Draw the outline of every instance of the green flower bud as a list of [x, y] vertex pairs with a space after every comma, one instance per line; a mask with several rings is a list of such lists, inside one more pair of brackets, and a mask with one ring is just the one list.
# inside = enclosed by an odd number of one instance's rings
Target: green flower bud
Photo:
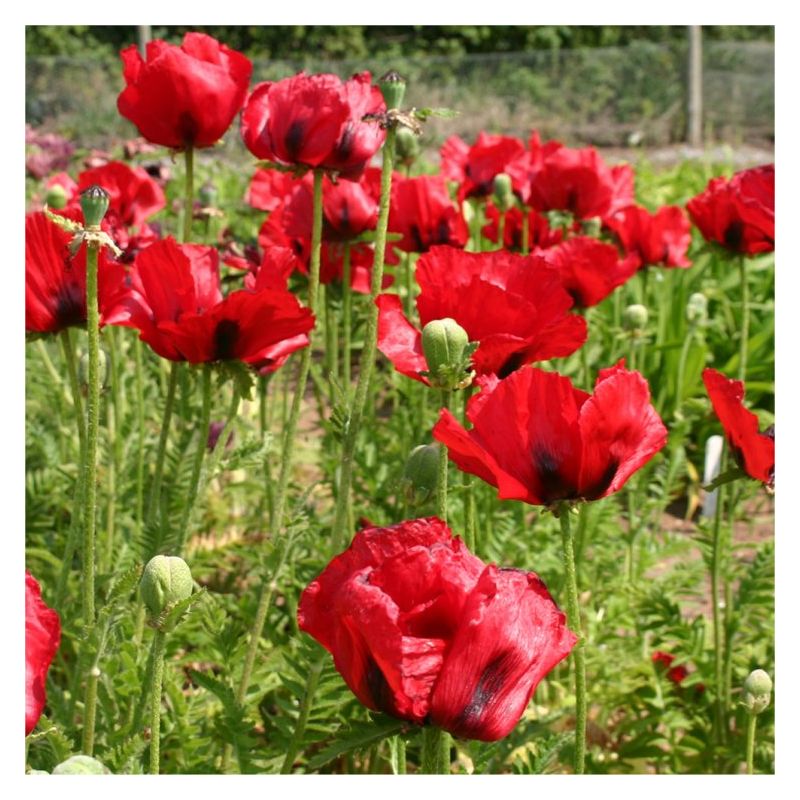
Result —
[[55, 210], [63, 209], [67, 205], [68, 199], [66, 191], [62, 185], [58, 184], [54, 184], [47, 189], [45, 201], [47, 206]]
[[92, 775], [111, 774], [110, 770], [99, 761], [87, 755], [79, 754], [69, 758], [55, 767], [52, 772], [53, 775]]
[[450, 318], [430, 321], [422, 330], [422, 346], [428, 367], [427, 377], [433, 387], [448, 390], [462, 388], [470, 383], [472, 376], [467, 374], [469, 369], [469, 360], [474, 349], [470, 345], [467, 333], [456, 321]]
[[[108, 355], [102, 346], [98, 351], [98, 371], [101, 390], [105, 389], [108, 385], [109, 369], [109, 360]], [[79, 383], [84, 394], [88, 392], [88, 382], [89, 360], [88, 352], [85, 351], [80, 354], [78, 365], [78, 375]]]
[[754, 714], [759, 714], [765, 710], [769, 705], [771, 698], [772, 682], [770, 677], [764, 670], [756, 669], [749, 674], [744, 683], [743, 690], [743, 703], [750, 712]]
[[630, 331], [641, 331], [646, 327], [648, 320], [648, 312], [646, 307], [640, 304], [634, 304], [629, 306], [624, 310], [622, 318], [622, 323], [625, 330]]
[[493, 202], [501, 212], [507, 211], [514, 206], [515, 200], [512, 184], [510, 176], [504, 173], [498, 173], [495, 177], [493, 183]]
[[598, 238], [601, 232], [602, 223], [600, 217], [592, 217], [581, 220], [581, 231], [583, 235]]
[[202, 207], [207, 208], [215, 208], [218, 201], [218, 190], [215, 184], [209, 180], [202, 184], [198, 193], [198, 198]]
[[406, 86], [405, 79], [396, 71], [390, 70], [380, 78], [378, 85], [383, 95], [388, 110], [399, 108], [403, 100]]
[[396, 160], [400, 163], [406, 166], [410, 166], [418, 157], [421, 150], [418, 137], [413, 131], [405, 127], [399, 127], [396, 134], [395, 147], [396, 145]]
[[417, 446], [410, 454], [405, 465], [402, 479], [405, 498], [412, 507], [424, 504], [434, 495], [438, 484], [438, 478], [439, 456], [441, 445], [437, 444]]
[[189, 597], [192, 593], [192, 577], [190, 569], [184, 560], [179, 557], [159, 555], [151, 559], [145, 567], [140, 584], [140, 592], [143, 600], [152, 618], [157, 618], [168, 607]]
[[100, 185], [94, 184], [81, 193], [80, 198], [80, 202], [84, 218], [84, 222], [87, 227], [99, 226], [101, 222], [108, 210], [110, 200], [107, 192]]
[[707, 317], [708, 301], [704, 294], [698, 292], [692, 294], [687, 301], [686, 314], [687, 321], [691, 324], [701, 324], [706, 321]]

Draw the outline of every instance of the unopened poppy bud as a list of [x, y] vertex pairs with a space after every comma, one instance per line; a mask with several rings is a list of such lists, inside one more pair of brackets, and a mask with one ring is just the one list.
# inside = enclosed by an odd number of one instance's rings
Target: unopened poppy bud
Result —
[[465, 330], [451, 317], [432, 321], [425, 325], [422, 331], [422, 348], [428, 367], [428, 379], [433, 387], [450, 390], [464, 386], [465, 373], [468, 369], [471, 352], [468, 348], [469, 339]]
[[692, 294], [687, 301], [686, 314], [687, 321], [691, 324], [699, 324], [705, 321], [707, 318], [708, 300], [704, 294], [698, 292]]
[[99, 226], [109, 207], [109, 195], [100, 185], [93, 184], [80, 194], [80, 202], [84, 218], [84, 222], [86, 226], [91, 227]]
[[504, 173], [498, 173], [495, 177], [493, 183], [493, 202], [501, 212], [505, 212], [512, 208], [515, 201], [512, 184], [510, 176]]
[[[109, 363], [108, 356], [105, 350], [101, 347], [98, 351], [98, 368], [99, 382], [101, 390], [106, 389], [109, 375]], [[83, 351], [80, 356], [78, 366], [78, 373], [79, 383], [84, 393], [88, 391], [89, 356], [87, 351]]]
[[218, 190], [215, 184], [210, 181], [206, 181], [201, 186], [198, 193], [198, 198], [202, 207], [207, 208], [215, 208], [218, 201]]
[[648, 320], [648, 312], [646, 307], [640, 304], [634, 304], [629, 306], [624, 310], [622, 319], [623, 327], [629, 331], [641, 331], [646, 327]]
[[47, 189], [45, 201], [47, 206], [55, 210], [63, 209], [67, 204], [68, 200], [68, 196], [66, 191], [62, 185], [58, 184], [54, 184]]
[[395, 143], [396, 147], [396, 160], [403, 165], [410, 166], [418, 157], [420, 153], [420, 146], [418, 136], [408, 128], [404, 127], [400, 127], [397, 131]]
[[405, 464], [403, 475], [403, 483], [405, 499], [412, 507], [421, 505], [428, 501], [435, 493], [438, 482], [439, 456], [441, 446], [437, 444], [421, 445], [413, 449]]
[[112, 774], [106, 766], [96, 759], [84, 754], [78, 754], [69, 758], [55, 767], [52, 772], [53, 775], [91, 775]]
[[140, 584], [140, 591], [142, 598], [152, 617], [156, 618], [168, 607], [189, 597], [192, 592], [192, 577], [190, 569], [184, 560], [179, 557], [159, 555], [151, 559], [145, 567]]
[[765, 710], [769, 705], [771, 698], [772, 682], [770, 677], [764, 670], [756, 669], [749, 674], [744, 683], [743, 690], [743, 700], [744, 704], [749, 711], [754, 714], [759, 714]]
[[380, 78], [378, 85], [383, 95], [387, 109], [395, 109], [399, 108], [403, 100], [406, 87], [405, 79], [396, 71], [390, 70]]

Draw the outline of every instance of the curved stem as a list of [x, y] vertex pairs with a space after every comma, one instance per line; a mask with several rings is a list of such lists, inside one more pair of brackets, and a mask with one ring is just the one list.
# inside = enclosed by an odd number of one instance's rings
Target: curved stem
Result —
[[739, 258], [740, 277], [742, 298], [742, 314], [740, 347], [739, 370], [739, 381], [746, 382], [749, 336], [749, 294], [748, 279], [746, 267], [746, 258], [742, 254]]
[[[210, 424], [211, 402], [211, 366], [205, 363], [202, 368], [202, 402], [200, 419], [198, 427], [198, 440], [194, 458], [188, 492], [178, 533], [179, 538], [176, 552], [180, 554], [188, 534], [188, 528], [192, 515], [192, 511], [197, 499], [202, 466], [207, 446]], [[223, 431], [217, 440], [217, 445], [224, 444]]]
[[185, 183], [184, 206], [184, 213], [182, 237], [182, 241], [187, 244], [191, 239], [194, 205], [193, 193], [194, 187], [194, 149], [192, 145], [188, 145], [185, 150]]
[[426, 726], [422, 732], [421, 774], [450, 774], [450, 751], [451, 737], [446, 731], [434, 726]]
[[351, 489], [354, 453], [375, 359], [377, 339], [378, 308], [375, 302], [382, 285], [390, 200], [392, 172], [396, 131], [390, 126], [384, 143], [378, 223], [376, 229], [374, 262], [371, 279], [371, 294], [363, 349], [360, 357], [358, 382], [346, 429], [341, 460], [341, 476], [336, 505], [333, 529], [333, 542], [335, 550], [341, 549], [344, 543], [344, 533], [347, 523], [349, 498]]
[[164, 655], [166, 635], [163, 631], [156, 630], [152, 642], [152, 659], [153, 667], [151, 691], [150, 695], [151, 709], [150, 726], [151, 730], [150, 749], [150, 759], [149, 770], [150, 774], [159, 774], [160, 758], [160, 726], [161, 704], [164, 664]]
[[173, 411], [178, 378], [179, 362], [172, 362], [170, 367], [169, 380], [156, 458], [155, 469], [148, 505], [147, 522], [153, 524], [159, 512], [161, 496], [161, 488], [165, 455], [170, 424]]
[[294, 731], [281, 768], [281, 774], [290, 774], [304, 735], [309, 715], [313, 704], [313, 700], [324, 663], [324, 657], [321, 657], [310, 667], [306, 683], [305, 690]]
[[564, 565], [566, 580], [568, 619], [569, 627], [579, 639], [572, 651], [575, 670], [576, 715], [575, 744], [575, 761], [574, 768], [575, 774], [583, 774], [585, 769], [586, 707], [586, 687], [584, 642], [580, 617], [574, 553], [573, 538], [570, 522], [570, 511], [568, 505], [562, 505], [559, 514], [561, 526]]
[[747, 735], [746, 742], [746, 755], [747, 775], [753, 775], [754, 773], [753, 763], [755, 736], [757, 718], [756, 714], [750, 713], [748, 716]]

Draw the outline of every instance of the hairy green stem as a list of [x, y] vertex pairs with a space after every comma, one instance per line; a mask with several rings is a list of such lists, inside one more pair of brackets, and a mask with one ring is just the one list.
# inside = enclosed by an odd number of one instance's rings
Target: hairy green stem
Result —
[[583, 774], [585, 769], [585, 748], [587, 709], [584, 641], [580, 616], [573, 541], [573, 533], [571, 528], [569, 507], [565, 504], [560, 508], [559, 516], [561, 527], [567, 597], [568, 619], [569, 627], [579, 639], [572, 651], [575, 673], [576, 715], [575, 740], [575, 757], [574, 768], [575, 774]]
[[191, 241], [192, 227], [194, 207], [194, 149], [192, 145], [188, 145], [185, 150], [185, 172], [184, 213], [182, 237], [182, 242], [187, 243]]
[[507, 211], [499, 211], [498, 232], [498, 241], [497, 250], [504, 250], [505, 229], [506, 227]]
[[678, 371], [676, 377], [676, 390], [674, 408], [674, 414], [677, 415], [680, 410], [683, 392], [684, 376], [689, 351], [694, 338], [695, 329], [695, 325], [691, 325], [684, 339], [679, 358]]
[[[184, 507], [178, 534], [179, 538], [176, 553], [181, 553], [188, 534], [188, 528], [193, 508], [197, 499], [202, 466], [207, 446], [210, 425], [212, 369], [209, 364], [203, 364], [202, 369], [202, 398], [201, 413], [198, 428], [198, 439], [193, 461], [188, 493]], [[216, 443], [222, 442], [223, 438], [222, 432]]]
[[[447, 503], [448, 481], [448, 451], [446, 445], [439, 443], [438, 474], [436, 493], [436, 515], [445, 522], [447, 521]], [[441, 390], [441, 407], [449, 410], [452, 393], [447, 390]]]
[[342, 347], [343, 355], [342, 359], [343, 369], [343, 384], [346, 396], [349, 397], [349, 393], [351, 381], [351, 352], [352, 298], [351, 275], [352, 271], [351, 260], [351, 244], [345, 241], [343, 255], [343, 275], [342, 280], [343, 302], [343, 320], [342, 324], [343, 340]]
[[280, 770], [281, 774], [290, 774], [304, 735], [310, 712], [313, 706], [313, 701], [326, 655], [317, 659], [311, 666], [309, 670], [304, 693], [295, 727]]
[[[725, 719], [724, 684], [724, 639], [720, 605], [721, 570], [723, 556], [722, 512], [725, 490], [725, 485], [718, 487], [712, 534], [711, 576], [711, 592], [714, 650], [715, 698], [715, 716], [717, 739], [718, 743], [724, 743], [727, 738]], [[720, 474], [725, 470], [726, 454], [723, 450], [720, 466]]]
[[746, 740], [746, 755], [747, 775], [754, 775], [754, 769], [753, 764], [756, 726], [757, 720], [757, 715], [749, 712], [748, 717]]
[[422, 735], [421, 774], [450, 774], [450, 748], [452, 740], [447, 732], [437, 727], [430, 725], [423, 728]]
[[160, 630], [156, 630], [152, 642], [152, 663], [153, 667], [150, 697], [150, 708], [151, 712], [150, 721], [150, 755], [149, 774], [159, 774], [160, 758], [160, 725], [162, 690], [163, 681], [166, 634]]
[[68, 375], [73, 404], [75, 411], [79, 443], [79, 453], [82, 454], [85, 444], [86, 433], [82, 399], [78, 377], [77, 362], [70, 328], [66, 328], [59, 334]]
[[82, 561], [83, 579], [82, 608], [84, 625], [93, 626], [95, 619], [95, 559], [97, 500], [97, 456], [100, 394], [99, 357], [98, 263], [98, 246], [89, 245], [86, 252], [86, 284], [88, 375], [87, 416], [87, 432], [83, 466], [84, 502], [84, 527]]
[[92, 756], [94, 751], [94, 740], [96, 716], [97, 688], [100, 672], [96, 665], [93, 665], [89, 672], [87, 679], [84, 701], [84, 714], [81, 749], [83, 754]]
[[378, 308], [375, 302], [382, 286], [390, 201], [392, 172], [396, 131], [390, 126], [384, 143], [379, 212], [376, 230], [374, 262], [371, 279], [371, 293], [363, 348], [359, 363], [359, 374], [355, 394], [347, 423], [341, 458], [341, 476], [335, 511], [332, 540], [335, 549], [339, 551], [345, 542], [345, 530], [348, 520], [348, 512], [355, 448], [363, 414], [375, 359], [377, 340]]
[[173, 412], [180, 365], [178, 361], [173, 361], [170, 368], [168, 385], [157, 451], [154, 476], [152, 481], [148, 505], [147, 520], [148, 524], [154, 524], [159, 513], [161, 502], [161, 489], [166, 448], [170, 425]]
[[145, 423], [144, 400], [142, 345], [141, 340], [137, 337], [134, 342], [135, 383], [136, 405], [137, 439], [136, 464], [136, 520], [140, 529], [144, 520], [144, 455]]

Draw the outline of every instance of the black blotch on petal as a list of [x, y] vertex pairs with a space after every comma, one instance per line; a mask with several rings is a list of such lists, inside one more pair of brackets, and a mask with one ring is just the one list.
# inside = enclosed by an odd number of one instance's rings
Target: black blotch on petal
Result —
[[300, 149], [303, 142], [305, 130], [305, 126], [303, 122], [299, 120], [295, 120], [291, 124], [285, 136], [284, 145], [291, 159], [295, 159]]
[[564, 479], [560, 472], [560, 462], [554, 453], [544, 449], [538, 448], [533, 451], [532, 456], [537, 475], [542, 487], [542, 499], [547, 504], [559, 501], [578, 498], [577, 487]]
[[743, 240], [744, 227], [741, 221], [736, 220], [731, 222], [725, 230], [723, 237], [724, 243], [727, 247], [733, 250], [739, 250]]
[[355, 135], [355, 130], [352, 122], [348, 122], [346, 125], [341, 137], [337, 143], [334, 151], [334, 155], [337, 160], [346, 161], [350, 156], [352, 152]]
[[468, 737], [479, 728], [484, 712], [497, 693], [502, 689], [508, 677], [513, 661], [513, 654], [509, 651], [504, 651], [487, 664], [480, 677], [469, 701], [454, 721], [451, 730], [459, 735]]
[[507, 377], [521, 367], [523, 362], [523, 358], [522, 353], [518, 352], [516, 353], [512, 353], [503, 363], [497, 372], [498, 378], [502, 379]]
[[239, 333], [239, 325], [235, 320], [222, 320], [218, 323], [214, 333], [214, 356], [213, 360], [229, 360], [234, 358], [235, 347]]
[[582, 495], [583, 499], [588, 500], [594, 500], [600, 498], [606, 491], [610, 485], [619, 467], [619, 463], [617, 459], [611, 458], [599, 479], [585, 490]]
[[376, 709], [389, 714], [394, 714], [394, 702], [393, 693], [384, 674], [376, 662], [371, 656], [367, 656], [367, 661], [365, 671], [365, 679], [371, 696]]
[[184, 110], [179, 117], [177, 127], [182, 140], [187, 145], [192, 145], [196, 138], [199, 130], [199, 126], [190, 112]]

